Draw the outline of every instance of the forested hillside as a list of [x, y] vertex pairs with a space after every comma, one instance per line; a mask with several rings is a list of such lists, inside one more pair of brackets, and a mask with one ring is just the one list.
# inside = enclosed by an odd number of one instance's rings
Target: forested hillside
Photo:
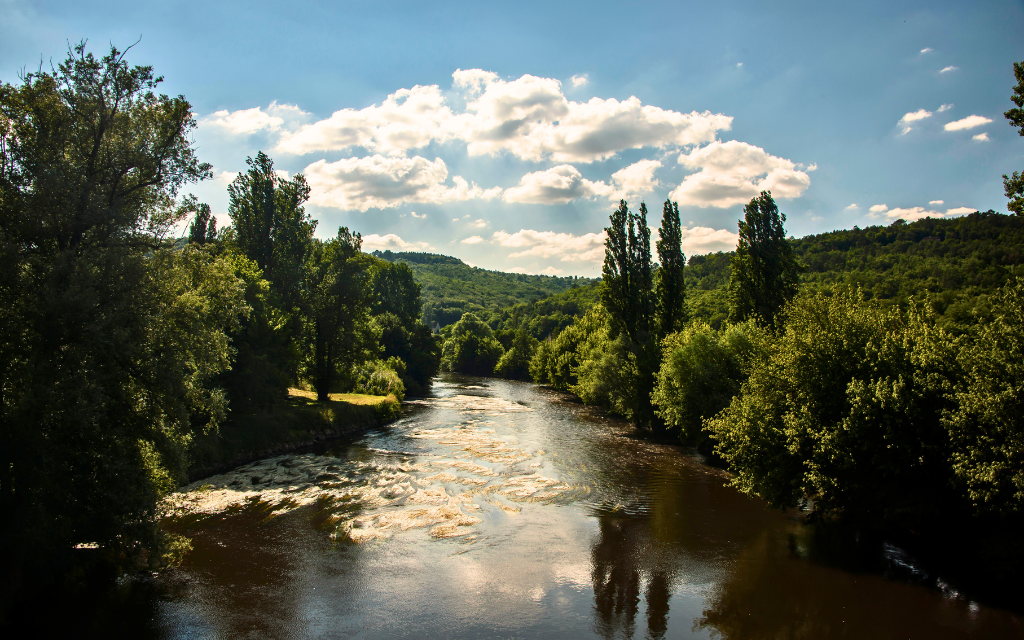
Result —
[[[1019, 273], [1024, 256], [1024, 219], [988, 211], [950, 219], [927, 218], [910, 223], [899, 220], [887, 226], [874, 226], [810, 235], [790, 242], [797, 257], [806, 268], [801, 278], [804, 285], [816, 291], [837, 283], [860, 286], [866, 299], [876, 299], [884, 306], [906, 303], [911, 296], [918, 298], [930, 297], [930, 304], [943, 325], [956, 326], [973, 322], [974, 312], [985, 314], [989, 308], [988, 296], [1013, 274]], [[693, 312], [715, 324], [720, 323], [728, 311], [724, 292], [729, 280], [732, 251], [690, 258], [686, 276], [692, 298], [689, 302]]]
[[486, 270], [468, 265], [457, 258], [430, 253], [375, 251], [373, 256], [392, 262], [403, 262], [408, 264], [421, 288], [424, 322], [432, 326], [436, 323], [442, 327], [455, 323], [468, 311], [487, 318], [504, 308], [526, 301], [538, 300], [547, 296], [564, 292], [575, 286], [595, 281], [570, 277], [520, 274]]

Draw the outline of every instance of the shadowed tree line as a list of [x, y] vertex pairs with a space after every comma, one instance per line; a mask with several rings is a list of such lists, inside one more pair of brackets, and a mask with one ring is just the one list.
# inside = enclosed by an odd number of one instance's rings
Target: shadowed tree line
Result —
[[[219, 230], [209, 206], [181, 193], [188, 184], [212, 177], [209, 165], [199, 161], [190, 137], [196, 125], [188, 100], [157, 93], [161, 81], [148, 66], [130, 66], [117, 48], [98, 59], [82, 43], [57, 68], [25, 74], [18, 85], [0, 84], [0, 509], [0, 589], [5, 603], [22, 589], [80, 575], [83, 557], [111, 574], [159, 565], [168, 541], [156, 525], [157, 500], [184, 479], [195, 440], [231, 421], [285, 404], [290, 385], [314, 389], [322, 400], [331, 392], [353, 390], [396, 395], [424, 390], [437, 370], [441, 349], [421, 319], [420, 288], [407, 267], [361, 253], [361, 236], [343, 227], [328, 241], [314, 237], [316, 225], [303, 208], [311, 192], [303, 177], [280, 178], [268, 156], [259, 152], [228, 188], [230, 226]], [[173, 239], [172, 230], [184, 227], [188, 238]]]

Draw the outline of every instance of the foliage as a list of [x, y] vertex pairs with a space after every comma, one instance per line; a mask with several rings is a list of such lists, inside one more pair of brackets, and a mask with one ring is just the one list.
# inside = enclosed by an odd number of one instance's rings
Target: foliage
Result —
[[957, 373], [955, 341], [934, 325], [919, 306], [905, 312], [895, 309], [886, 312], [864, 302], [860, 293], [839, 290], [832, 295], [802, 295], [785, 311], [785, 329], [775, 340], [754, 341], [749, 376], [727, 409], [706, 423], [718, 442], [716, 449], [736, 473], [733, 484], [745, 492], [761, 497], [774, 507], [790, 507], [809, 497], [818, 516], [837, 516], [870, 525], [886, 524], [911, 527], [940, 510], [956, 504], [955, 496], [949, 496], [948, 438], [940, 420], [942, 411], [950, 406], [946, 395]]
[[745, 378], [746, 364], [756, 343], [765, 341], [756, 322], [748, 322], [729, 326], [717, 331], [704, 322], [693, 322], [682, 331], [668, 336], [663, 343], [663, 362], [658, 374], [658, 383], [652, 399], [658, 407], [657, 414], [669, 428], [679, 429], [681, 441], [696, 445], [701, 452], [710, 454], [714, 443], [703, 429], [704, 420], [711, 418], [729, 405]]
[[729, 288], [730, 316], [733, 321], [742, 321], [753, 316], [765, 322], [773, 323], [777, 314], [796, 293], [799, 280], [800, 267], [785, 236], [784, 223], [787, 217], [780, 212], [770, 192], [764, 191], [744, 207], [744, 220], [739, 221], [739, 237], [736, 252], [732, 261]]
[[[606, 252], [603, 270], [602, 302], [609, 318], [609, 339], [615, 348], [594, 361], [598, 371], [605, 371], [616, 362], [628, 363], [619, 369], [619, 379], [612, 389], [617, 409], [642, 427], [649, 428], [656, 424], [650, 397], [660, 357], [654, 333], [655, 317], [653, 282], [653, 267], [650, 248], [650, 231], [646, 219], [646, 206], [642, 203], [637, 214], [630, 212], [625, 201], [621, 199], [619, 208], [610, 215], [610, 225], [606, 230]], [[580, 383], [590, 394], [606, 387], [605, 383], [597, 384], [589, 371], [588, 384]]]
[[530, 380], [530, 365], [535, 352], [538, 346], [538, 341], [529, 334], [525, 326], [521, 326], [516, 332], [510, 347], [501, 357], [495, 367], [494, 372], [500, 377], [523, 380]]
[[421, 308], [420, 287], [407, 263], [375, 259], [369, 269], [368, 285], [371, 291], [371, 305], [372, 323], [379, 334], [384, 358], [399, 357], [407, 366], [401, 375], [405, 387], [410, 393], [422, 394], [438, 371], [440, 363], [440, 346], [428, 327], [420, 322]]
[[274, 170], [273, 162], [264, 152], [258, 152], [255, 158], [247, 158], [248, 171], [238, 175], [228, 188], [229, 200], [229, 212], [232, 222], [230, 242], [256, 263], [288, 309], [298, 306], [303, 270], [311, 245], [316, 225], [301, 205], [309, 199], [310, 189], [301, 173], [288, 180], [279, 177]]
[[[1014, 88], [1014, 92], [1011, 99], [1017, 107], [1007, 110], [1004, 115], [1013, 127], [1017, 128], [1020, 135], [1024, 137], [1024, 62], [1014, 62], [1013, 68], [1017, 84]], [[1005, 194], [1008, 199], [1008, 209], [1018, 216], [1024, 216], [1024, 176], [1019, 172], [1013, 172], [1012, 176], [1003, 175], [1004, 187]]]
[[526, 325], [529, 334], [540, 341], [557, 335], [600, 301], [600, 281], [586, 281], [581, 285], [572, 287], [566, 291], [548, 296], [533, 302], [515, 304], [491, 315], [487, 322], [495, 331], [499, 341], [511, 343], [519, 324]]
[[0, 390], [0, 515], [4, 569], [41, 579], [61, 566], [75, 543], [96, 542], [111, 561], [129, 566], [158, 544], [152, 518], [156, 497], [180, 476], [191, 435], [216, 427], [225, 415], [225, 395], [213, 385], [215, 377], [230, 365], [227, 333], [247, 311], [241, 287], [229, 261], [193, 246], [177, 251], [162, 239], [171, 226], [182, 221], [173, 199], [182, 185], [210, 176], [209, 166], [197, 161], [189, 135], [196, 125], [188, 101], [155, 93], [159, 81], [148, 66], [130, 67], [116, 48], [99, 60], [79, 44], [55, 71], [26, 74], [20, 86], [0, 86]]
[[193, 220], [189, 228], [189, 242], [194, 244], [203, 245], [214, 242], [217, 236], [216, 223], [216, 219], [212, 216], [210, 206], [204, 203], [198, 203], [194, 196], [189, 195], [181, 205], [187, 211], [195, 211]]
[[657, 325], [658, 335], [662, 337], [682, 329], [686, 320], [685, 282], [684, 271], [686, 260], [681, 248], [681, 228], [678, 208], [678, 204], [666, 200], [663, 207], [663, 217], [657, 244], [660, 267], [657, 272], [655, 291]]
[[460, 319], [464, 313], [471, 312], [483, 319], [507, 307], [526, 301], [538, 300], [552, 294], [564, 292], [587, 281], [579, 278], [506, 273], [472, 267], [455, 258], [426, 253], [378, 251], [375, 256], [389, 261], [406, 263], [422, 288], [423, 310], [422, 320], [429, 326], [438, 328], [451, 325]]
[[357, 367], [355, 374], [356, 379], [355, 392], [363, 394], [378, 396], [394, 396], [400, 403], [405, 397], [405, 388], [401, 377], [406, 365], [398, 358], [391, 357], [386, 361], [379, 360], [369, 361]]
[[445, 338], [442, 349], [441, 370], [476, 375], [491, 375], [504, 352], [500, 343], [494, 338], [492, 330], [474, 314], [466, 312], [458, 322], [447, 328], [443, 334]]
[[952, 457], [954, 472], [965, 485], [968, 494], [978, 511], [1007, 514], [1024, 512], [1024, 278], [1018, 277], [1003, 287], [995, 298], [992, 320], [983, 324], [975, 341], [960, 352], [960, 365], [966, 373], [964, 381], [955, 394], [956, 408], [948, 413], [945, 421], [954, 445]]
[[354, 365], [367, 359], [368, 354], [376, 351], [369, 323], [370, 290], [367, 285], [368, 271], [372, 258], [360, 252], [361, 236], [342, 227], [335, 238], [327, 241], [314, 240], [303, 274], [302, 301], [304, 326], [302, 336], [306, 358], [304, 364], [305, 373], [310, 377], [319, 400], [326, 401], [337, 380], [338, 372], [350, 369]]

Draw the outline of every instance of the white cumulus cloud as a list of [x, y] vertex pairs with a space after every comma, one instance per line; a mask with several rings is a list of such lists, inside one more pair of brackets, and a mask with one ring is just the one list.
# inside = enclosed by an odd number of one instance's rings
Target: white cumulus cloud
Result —
[[948, 104], [942, 104], [937, 110], [937, 112], [941, 113], [951, 109], [955, 106], [951, 103]]
[[981, 142], [986, 142], [990, 140], [986, 131], [982, 133], [972, 136], [973, 140]]
[[855, 203], [851, 203], [851, 204], [844, 208], [847, 210], [858, 210], [859, 208], [857, 204]]
[[275, 101], [265, 110], [258, 107], [230, 112], [226, 110], [217, 111], [199, 120], [200, 126], [217, 127], [233, 135], [248, 135], [264, 130], [272, 132], [278, 132], [289, 123], [296, 122], [310, 115], [294, 105], [280, 105]]
[[586, 85], [589, 81], [588, 74], [579, 74], [574, 76], [569, 80], [573, 87], [578, 87]]
[[574, 199], [591, 197], [597, 195], [610, 195], [613, 189], [604, 182], [586, 180], [574, 166], [565, 164], [542, 171], [528, 173], [521, 178], [518, 186], [507, 189], [504, 194], [504, 201], [511, 202], [537, 204], [565, 204]]
[[[933, 218], [952, 217], [975, 212], [976, 209], [964, 207], [952, 208], [943, 213], [935, 210], [928, 210], [922, 207], [897, 208], [889, 209], [887, 205], [882, 204], [870, 206], [870, 216], [879, 219], [895, 220], [900, 219], [910, 222], [929, 217]], [[941, 203], [941, 201], [933, 201], [928, 204]]]
[[388, 96], [380, 106], [375, 105], [359, 110], [348, 108], [334, 112], [329, 118], [303, 126], [293, 133], [286, 133], [278, 143], [277, 150], [294, 154], [303, 154], [315, 151], [339, 150], [355, 146], [388, 153], [401, 154], [408, 150], [423, 147], [435, 140], [443, 142], [452, 135], [450, 128], [454, 116], [437, 85], [425, 86], [416, 85], [411, 89], [401, 89]]
[[920, 109], [916, 111], [906, 113], [897, 123], [902, 129], [902, 134], [905, 134], [912, 130], [910, 123], [919, 121], [930, 117], [934, 114], [924, 109]]
[[723, 208], [746, 203], [763, 190], [770, 190], [776, 199], [789, 199], [798, 197], [810, 186], [810, 178], [806, 172], [798, 170], [793, 161], [770, 155], [760, 147], [737, 141], [721, 142], [717, 141], [679, 156], [679, 163], [690, 169], [700, 169], [697, 173], [686, 176], [681, 184], [669, 194], [669, 199], [677, 201], [682, 205]]
[[597, 262], [603, 260], [605, 233], [590, 233], [579, 236], [569, 233], [559, 233], [551, 231], [538, 231], [530, 229], [522, 229], [516, 233], [510, 234], [504, 231], [498, 231], [493, 234], [493, 241], [501, 246], [519, 249], [508, 256], [512, 258], [532, 256], [543, 258], [559, 257], [561, 261], [573, 262], [579, 261]]
[[365, 211], [370, 208], [387, 208], [410, 202], [439, 203], [477, 199], [488, 199], [500, 196], [500, 187], [485, 190], [459, 176], [452, 177], [453, 186], [447, 185], [448, 169], [441, 158], [430, 161], [422, 157], [386, 157], [379, 154], [362, 158], [345, 158], [332, 163], [320, 160], [308, 165], [304, 172], [312, 190], [311, 203], [340, 209]]
[[932, 200], [934, 201], [929, 201], [929, 205], [934, 206], [936, 206], [944, 204], [944, 200]]
[[387, 234], [383, 235], [373, 234], [362, 236], [362, 247], [364, 251], [383, 250], [397, 250], [401, 251], [434, 249], [427, 242], [409, 242], [404, 240], [396, 234]]
[[461, 240], [461, 243], [466, 244], [477, 244], [483, 242], [483, 238], [478, 235], [474, 235]]
[[650, 193], [660, 186], [660, 182], [654, 178], [654, 172], [663, 165], [658, 160], [641, 160], [612, 174], [611, 179], [616, 188], [616, 193], [613, 194], [613, 200], [625, 199], [629, 200], [634, 196], [642, 196]]
[[972, 115], [965, 118], [945, 124], [943, 128], [947, 131], [952, 131], [967, 130], [993, 122], [991, 119], [977, 115]]
[[958, 70], [959, 68], [955, 66], [950, 65], [950, 66], [945, 67], [938, 72], [941, 74], [943, 74]]
[[[686, 146], [713, 141], [717, 131], [731, 128], [732, 117], [706, 112], [683, 113], [643, 104], [635, 96], [623, 101], [595, 98], [587, 102], [568, 101], [557, 79], [525, 75], [507, 82], [494, 73], [478, 69], [458, 70], [453, 75], [453, 88], [464, 95], [467, 107], [461, 112], [454, 111], [438, 86], [416, 86], [394, 92], [381, 104], [359, 109], [342, 109], [323, 120], [305, 125], [294, 131], [282, 131], [276, 150], [296, 154], [361, 147], [373, 152], [400, 155], [434, 142], [461, 140], [467, 144], [469, 155], [508, 153], [533, 162], [548, 159], [558, 162], [590, 162], [606, 159], [623, 150], [650, 147]], [[247, 127], [282, 128], [283, 118], [264, 123], [268, 115], [256, 109], [237, 118]], [[585, 75], [572, 78], [572, 85], [579, 86]], [[218, 112], [217, 117], [231, 114]]]
[[920, 50], [920, 54], [925, 54], [929, 53], [933, 51], [933, 49], [929, 47], [927, 47]]
[[681, 246], [684, 252], [689, 255], [698, 254], [704, 254], [717, 251], [731, 251], [735, 249], [738, 242], [738, 233], [734, 233], [724, 229], [715, 229], [708, 227], [682, 227], [681, 232]]

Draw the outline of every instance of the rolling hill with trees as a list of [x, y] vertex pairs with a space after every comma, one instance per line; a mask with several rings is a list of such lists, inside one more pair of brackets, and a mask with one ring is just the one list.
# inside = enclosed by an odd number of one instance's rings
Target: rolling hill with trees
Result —
[[487, 270], [471, 266], [456, 258], [437, 254], [417, 252], [393, 252], [389, 250], [372, 252], [375, 257], [392, 262], [406, 263], [412, 271], [416, 282], [420, 284], [423, 303], [423, 321], [431, 326], [443, 327], [456, 323], [467, 311], [484, 317], [524, 301], [536, 301], [551, 295], [565, 292], [575, 287], [597, 281], [572, 277], [521, 274]]

